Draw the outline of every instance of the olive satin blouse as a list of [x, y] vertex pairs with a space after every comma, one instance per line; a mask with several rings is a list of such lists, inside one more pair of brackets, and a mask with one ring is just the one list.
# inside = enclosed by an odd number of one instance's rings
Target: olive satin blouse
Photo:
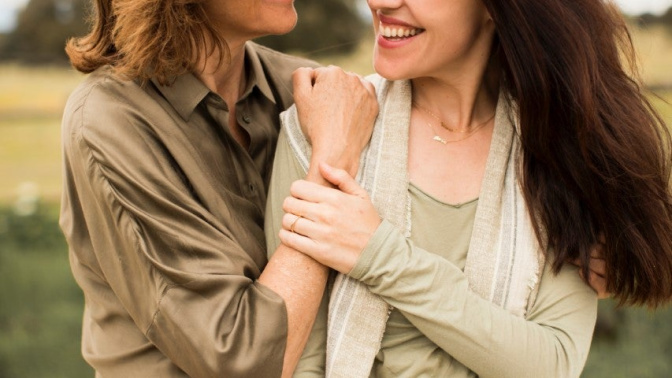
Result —
[[170, 87], [151, 82], [144, 86], [117, 78], [108, 67], [91, 73], [69, 98], [63, 119], [64, 187], [60, 224], [69, 244], [72, 273], [85, 295], [82, 352], [87, 362], [93, 366], [99, 376], [133, 377], [280, 376], [287, 332], [286, 308], [282, 299], [269, 289], [255, 282], [267, 262], [263, 229], [265, 200], [279, 127], [278, 114], [292, 103], [291, 74], [299, 66], [316, 66], [313, 62], [281, 54], [249, 42], [246, 47], [246, 89], [236, 105], [237, 120], [250, 136], [249, 150], [236, 143], [227, 126], [229, 113], [225, 102], [192, 74], [180, 75]]

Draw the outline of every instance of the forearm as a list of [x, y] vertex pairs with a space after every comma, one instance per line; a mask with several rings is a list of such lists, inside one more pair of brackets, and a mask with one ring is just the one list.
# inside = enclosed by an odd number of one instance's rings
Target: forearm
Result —
[[286, 348], [283, 366], [283, 377], [291, 376], [300, 358], [311, 331], [324, 290], [328, 274], [328, 269], [311, 258], [281, 244], [277, 249], [260, 277], [259, 282], [268, 287], [285, 300], [287, 312], [288, 330]]
[[[267, 220], [266, 224], [268, 247], [273, 252], [268, 264], [259, 278], [259, 282], [276, 292], [285, 302], [287, 310], [288, 324], [287, 344], [284, 359], [283, 376], [291, 376], [301, 356], [311, 331], [325, 288], [329, 269], [306, 255], [279, 243], [277, 237], [283, 212], [281, 207], [282, 201], [289, 193], [289, 187], [294, 180], [302, 178], [304, 174], [293, 157], [283, 135], [281, 135], [278, 147], [267, 207]], [[320, 174], [317, 168], [320, 162], [333, 162], [332, 156], [323, 154], [318, 150], [312, 156], [309, 170], [305, 175], [306, 180], [325, 185], [329, 184]], [[357, 159], [351, 157], [350, 161]]]
[[536, 304], [526, 319], [515, 316], [483, 299], [470, 290], [467, 278], [461, 270], [449, 261], [416, 247], [387, 223], [374, 237], [373, 244], [367, 248], [351, 275], [368, 285], [370, 289], [404, 314], [407, 319], [437, 345], [454, 358], [482, 377], [559, 376], [577, 376], [587, 356], [595, 315], [595, 299], [589, 288], [582, 284], [574, 271], [563, 271], [557, 277], [548, 272], [543, 279]]

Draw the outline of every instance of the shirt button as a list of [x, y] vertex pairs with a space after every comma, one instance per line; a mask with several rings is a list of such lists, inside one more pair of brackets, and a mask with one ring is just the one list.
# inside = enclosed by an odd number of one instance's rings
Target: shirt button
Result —
[[249, 114], [244, 114], [242, 119], [243, 119], [244, 122], [249, 124], [251, 122], [251, 118]]

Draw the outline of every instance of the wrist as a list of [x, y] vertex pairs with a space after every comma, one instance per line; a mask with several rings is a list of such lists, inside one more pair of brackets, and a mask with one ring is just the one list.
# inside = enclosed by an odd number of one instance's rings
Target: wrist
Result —
[[341, 149], [337, 148], [332, 148], [331, 151], [325, 151], [328, 149], [322, 148], [316, 148], [313, 145], [313, 151], [308, 172], [309, 174], [314, 173], [319, 174], [319, 163], [326, 163], [335, 168], [345, 170], [352, 177], [356, 176], [359, 166], [359, 151], [355, 152], [352, 151], [346, 147]]

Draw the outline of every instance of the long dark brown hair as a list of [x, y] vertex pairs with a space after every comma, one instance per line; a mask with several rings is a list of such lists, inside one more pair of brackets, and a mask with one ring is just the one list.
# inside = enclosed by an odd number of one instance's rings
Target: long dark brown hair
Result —
[[655, 307], [672, 299], [672, 195], [670, 191], [671, 140], [669, 130], [646, 98], [637, 75], [636, 60], [630, 36], [623, 18], [613, 4], [600, 0], [483, 0], [496, 26], [496, 53], [502, 67], [504, 87], [519, 110], [520, 136], [523, 150], [522, 189], [539, 239], [547, 248], [556, 274], [565, 262], [580, 258], [586, 278], [591, 251], [602, 239], [608, 287], [621, 304], [644, 304]]
[[93, 12], [90, 17], [91, 31], [86, 36], [69, 40], [66, 47], [66, 51], [74, 68], [85, 73], [89, 73], [102, 66], [111, 65], [117, 74], [123, 77], [144, 82], [155, 77], [161, 84], [169, 84], [172, 79], [181, 74], [192, 71], [201, 51], [206, 51], [210, 54], [217, 54], [222, 59], [227, 58], [228, 50], [226, 42], [217, 32], [215, 27], [208, 17], [203, 5], [204, 0], [94, 0]]

